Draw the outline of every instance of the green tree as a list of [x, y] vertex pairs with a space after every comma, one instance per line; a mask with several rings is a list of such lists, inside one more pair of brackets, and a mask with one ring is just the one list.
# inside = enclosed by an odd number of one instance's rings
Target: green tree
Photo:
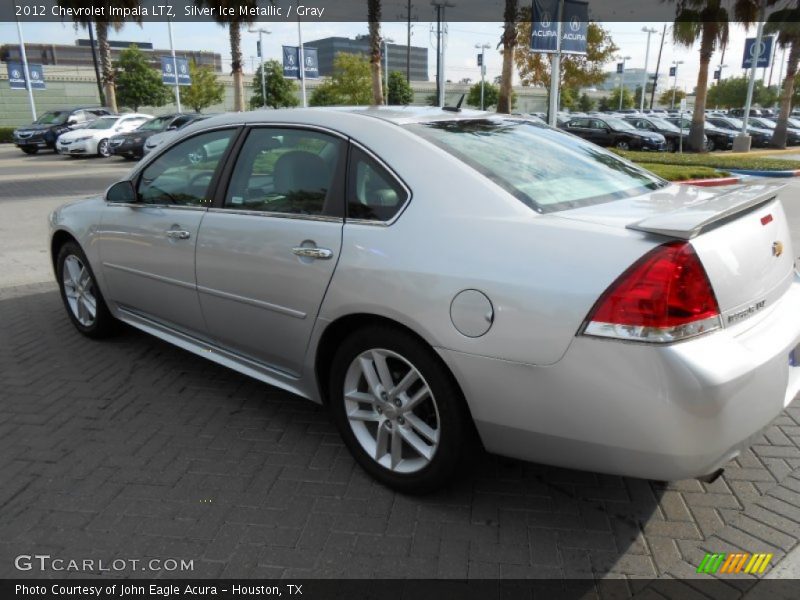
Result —
[[259, 0], [195, 0], [195, 3], [214, 9], [214, 20], [220, 25], [228, 28], [231, 53], [231, 70], [233, 79], [234, 97], [234, 111], [245, 111], [244, 96], [244, 79], [242, 66], [241, 35], [241, 25], [254, 22], [256, 18], [250, 11], [257, 8]]
[[158, 107], [173, 101], [173, 95], [169, 88], [163, 84], [160, 72], [154, 69], [149, 65], [147, 57], [140, 51], [136, 45], [132, 45], [120, 53], [119, 60], [115, 63], [117, 92], [119, 104], [123, 106], [127, 106], [136, 111], [142, 106], [149, 106]]
[[367, 0], [367, 10], [369, 34], [369, 61], [371, 81], [372, 104], [376, 105], [380, 105], [384, 104], [384, 96], [381, 64], [382, 52], [382, 39], [380, 27], [381, 15], [381, 0]]
[[[85, 10], [86, 0], [57, 0], [58, 5], [65, 8], [72, 9], [73, 21], [76, 27], [81, 26], [88, 29], [94, 23], [96, 33], [102, 83], [104, 102], [114, 112], [118, 112], [115, 84], [115, 72], [111, 56], [111, 50], [108, 38], [109, 28], [119, 32], [125, 23], [122, 17], [111, 17], [106, 14], [96, 18], [80, 16], [81, 12], [73, 9]], [[109, 0], [103, 3], [109, 8], [120, 9], [129, 9], [136, 8], [139, 4], [139, 0]], [[136, 22], [141, 23], [140, 19], [134, 18]]]
[[[612, 110], [612, 105], [610, 101], [610, 96], [605, 96], [601, 97], [598, 103], [598, 110], [603, 111], [607, 111]], [[613, 108], [615, 110], [618, 106], [618, 97], [617, 99], [617, 106]]]
[[[704, 124], [708, 84], [708, 75], [710, 60], [717, 46], [725, 46], [728, 40], [730, 15], [722, 0], [673, 0], [676, 4], [676, 16], [673, 29], [673, 38], [676, 43], [690, 48], [699, 40], [700, 64], [697, 79], [695, 102], [688, 142], [689, 148], [699, 153], [707, 151], [705, 143]], [[735, 20], [747, 27], [757, 19], [760, 0], [732, 0], [733, 14]]]
[[787, 133], [787, 121], [792, 109], [796, 87], [796, 76], [800, 59], [800, 1], [796, 0], [789, 7], [776, 11], [769, 15], [765, 28], [765, 34], [777, 34], [778, 45], [784, 49], [789, 48], [789, 57], [787, 63], [787, 70], [780, 96], [780, 112], [771, 143], [774, 147], [785, 148]]
[[[730, 108], [744, 107], [746, 101], [749, 77], [745, 76], [727, 78], [710, 87], [707, 94], [707, 106]], [[778, 97], [775, 88], [767, 88], [761, 80], [756, 80], [754, 84], [752, 102], [761, 106], [772, 106]]]
[[338, 53], [334, 59], [334, 69], [331, 78], [317, 87], [312, 94], [308, 104], [312, 106], [345, 105], [370, 105], [373, 101], [372, 81], [370, 64], [366, 56], [344, 53]]
[[[658, 102], [663, 106], [668, 106], [672, 107], [673, 92], [673, 88], [669, 88], [660, 94]], [[682, 89], [678, 88], [674, 88], [675, 107], [679, 104], [682, 99], [686, 97], [686, 93]], [[710, 104], [714, 104], [711, 101]]]
[[[604, 82], [606, 77], [605, 65], [614, 59], [619, 50], [608, 32], [597, 23], [589, 22], [587, 30], [587, 55], [563, 55], [561, 61], [561, 78], [560, 87], [568, 87], [578, 89], [589, 87]], [[550, 56], [532, 51], [528, 44], [519, 44], [515, 54], [515, 61], [522, 86], [537, 85], [550, 87]], [[531, 34], [530, 7], [522, 8], [520, 20], [517, 24], [517, 34], [519, 40], [529, 40]]]
[[266, 105], [275, 109], [283, 107], [292, 107], [297, 106], [299, 102], [296, 94], [298, 87], [295, 81], [284, 77], [282, 64], [276, 60], [269, 60], [264, 63], [266, 98], [266, 104], [262, 96], [261, 65], [256, 71], [253, 81], [253, 94], [250, 100], [250, 109], [256, 109]]
[[388, 104], [393, 105], [407, 105], [412, 103], [414, 96], [413, 91], [404, 74], [398, 71], [393, 71], [389, 73], [389, 78], [387, 94], [388, 98]]
[[[484, 85], [484, 108], [487, 109], [491, 107], [496, 106], [499, 98], [499, 87], [487, 82]], [[480, 108], [481, 104], [481, 83], [479, 82], [470, 87], [467, 97], [465, 101], [467, 105]]]
[[517, 0], [505, 0], [503, 33], [501, 37], [502, 53], [503, 57], [497, 110], [498, 113], [510, 113], [512, 106], [512, 87], [514, 56], [517, 39], [517, 22], [519, 17]]
[[585, 112], [594, 110], [596, 103], [588, 94], [584, 92], [578, 99], [578, 107], [580, 111]]
[[[608, 97], [607, 100], [610, 110], [618, 110], [620, 107], [620, 88], [616, 87]], [[622, 87], [622, 108], [625, 109], [634, 107], [634, 96], [626, 87]]]
[[577, 105], [577, 91], [571, 88], [564, 87], [559, 94], [560, 106], [561, 109], [565, 109], [574, 110]]
[[191, 79], [191, 85], [183, 88], [181, 91], [181, 98], [182, 102], [191, 107], [198, 113], [204, 109], [224, 101], [224, 85], [218, 79], [211, 66], [198, 66], [194, 60], [189, 63], [189, 68]]

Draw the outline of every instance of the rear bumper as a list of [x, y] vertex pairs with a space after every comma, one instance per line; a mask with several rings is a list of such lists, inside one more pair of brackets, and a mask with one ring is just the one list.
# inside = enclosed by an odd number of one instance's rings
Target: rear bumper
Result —
[[789, 354], [800, 346], [800, 280], [797, 276], [786, 295], [746, 330], [724, 330], [673, 345], [653, 346], [576, 336], [565, 356], [555, 365], [540, 367], [438, 349], [460, 383], [485, 446], [491, 452], [559, 466], [661, 480], [676, 480], [709, 474], [732, 459], [770, 424], [800, 391], [800, 366], [790, 366]]

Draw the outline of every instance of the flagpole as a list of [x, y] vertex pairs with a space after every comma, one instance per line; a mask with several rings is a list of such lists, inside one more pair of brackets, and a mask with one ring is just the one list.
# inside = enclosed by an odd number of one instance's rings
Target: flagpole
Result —
[[301, 80], [301, 90], [302, 106], [307, 108], [307, 104], [304, 62], [304, 54], [302, 38], [301, 23], [299, 16], [298, 18], [298, 42], [299, 64], [298, 66]]
[[30, 76], [23, 35], [20, 21], [16, 19], [20, 48], [21, 59], [22, 59], [26, 87], [28, 94], [30, 106], [34, 123], [37, 118], [37, 116], [31, 81]]
[[180, 90], [179, 83], [179, 76], [177, 66], [177, 61], [174, 46], [173, 34], [172, 30], [171, 19], [167, 19], [168, 28], [171, 53], [173, 65], [173, 71], [175, 79], [175, 92], [177, 109], [178, 113], [182, 112], [181, 109]]
[[558, 4], [557, 25], [556, 51], [551, 58], [551, 74], [550, 91], [548, 120], [551, 127], [557, 127], [557, 122], [556, 118], [559, 104], [560, 67], [561, 53], [561, 46], [562, 24], [564, 0], [559, 0]]

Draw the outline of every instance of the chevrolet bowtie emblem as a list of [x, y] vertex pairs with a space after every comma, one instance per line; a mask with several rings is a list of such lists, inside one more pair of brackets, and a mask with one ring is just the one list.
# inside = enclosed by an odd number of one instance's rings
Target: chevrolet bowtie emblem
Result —
[[778, 257], [782, 255], [784, 248], [783, 244], [779, 241], [775, 241], [772, 245], [772, 252], [773, 256]]

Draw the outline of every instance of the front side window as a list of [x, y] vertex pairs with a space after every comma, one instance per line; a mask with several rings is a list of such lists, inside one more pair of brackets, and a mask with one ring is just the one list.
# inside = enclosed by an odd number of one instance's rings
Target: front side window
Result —
[[138, 197], [141, 202], [149, 204], [185, 206], [210, 206], [209, 189], [217, 168], [236, 130], [224, 129], [205, 133], [192, 137], [177, 144], [160, 156], [145, 168], [140, 178], [137, 190]]
[[297, 129], [255, 128], [249, 134], [238, 157], [225, 198], [224, 208], [305, 215], [341, 214], [342, 198], [341, 173], [344, 154], [344, 141], [322, 132]]
[[665, 181], [625, 160], [593, 144], [534, 122], [498, 116], [484, 119], [455, 120], [408, 124], [406, 128], [448, 152], [494, 182], [537, 212], [549, 212], [606, 202], [619, 198], [635, 196], [667, 185]]
[[348, 218], [380, 221], [384, 222], [392, 219], [401, 209], [408, 197], [406, 190], [392, 175], [375, 160], [362, 150], [352, 147], [348, 174], [348, 182], [347, 197], [348, 203], [347, 214]]
[[158, 117], [145, 122], [138, 129], [141, 131], [161, 131], [165, 129], [169, 123], [172, 117], [167, 116], [165, 117]]
[[41, 115], [33, 124], [54, 125], [60, 125], [66, 123], [69, 113], [65, 111], [48, 111]]
[[97, 119], [85, 128], [88, 129], [95, 129], [93, 130], [110, 129], [115, 125], [119, 119], [118, 117], [102, 117]]

